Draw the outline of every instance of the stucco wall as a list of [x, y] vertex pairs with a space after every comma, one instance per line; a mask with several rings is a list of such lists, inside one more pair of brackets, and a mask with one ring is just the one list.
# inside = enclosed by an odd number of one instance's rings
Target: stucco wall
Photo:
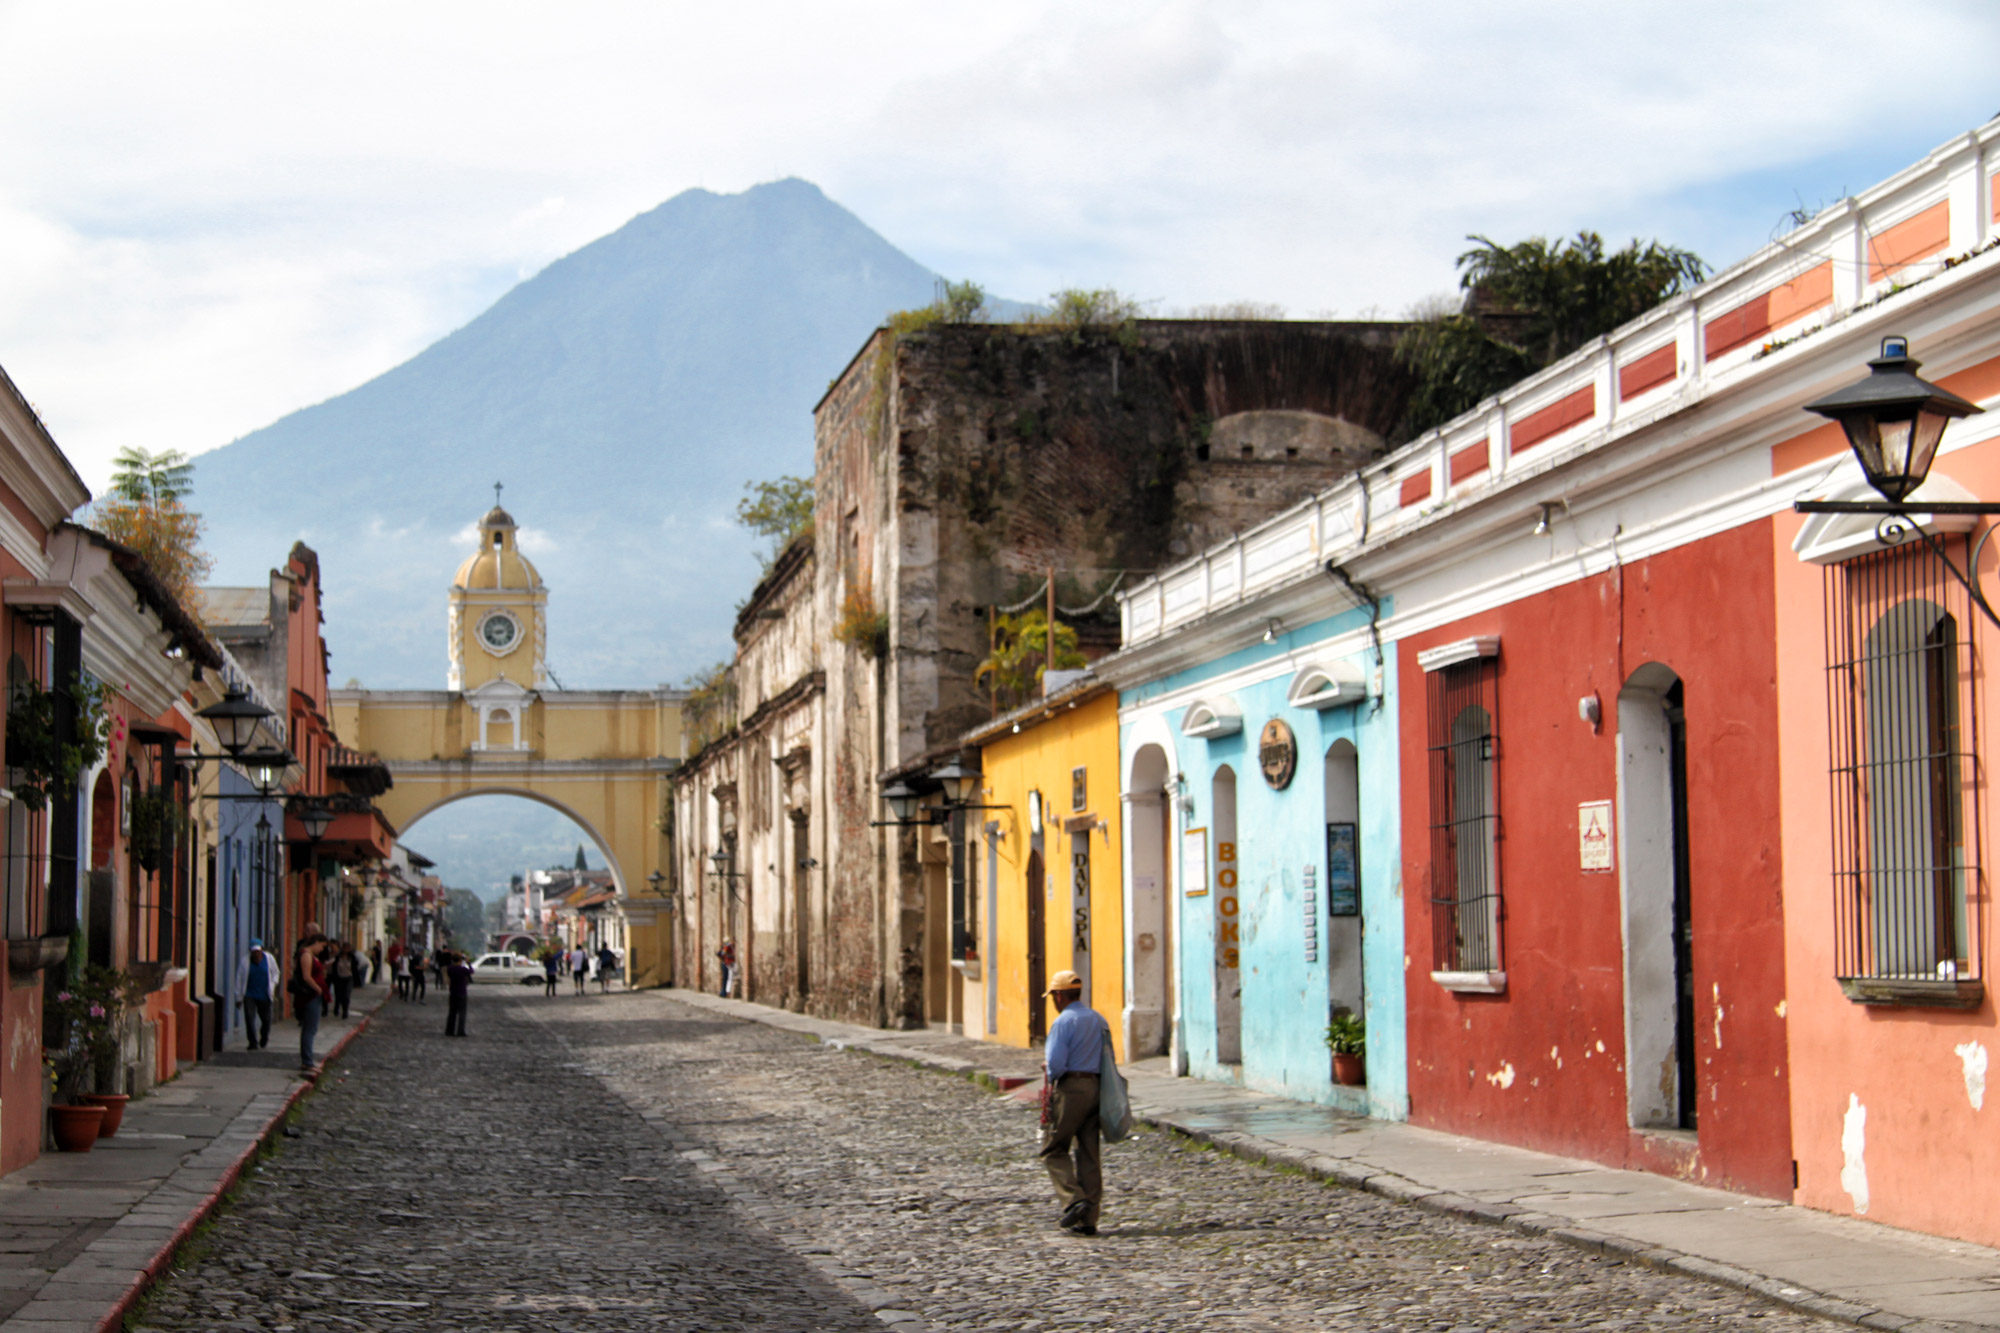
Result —
[[[1777, 779], [1776, 611], [1769, 521], [1758, 521], [1403, 641], [1401, 646], [1403, 851], [1407, 914], [1411, 1119], [1437, 1128], [1620, 1164], [1678, 1170], [1709, 1183], [1777, 1197], [1790, 1193], [1786, 1006]], [[1618, 793], [1616, 699], [1633, 672], [1648, 662], [1665, 664], [1685, 682], [1699, 1150], [1688, 1155], [1684, 1141], [1628, 1129], [1620, 877], [1580, 869], [1578, 806]], [[1451, 993], [1432, 981], [1425, 679], [1417, 653], [1467, 637], [1498, 634], [1501, 640], [1497, 708], [1500, 873], [1506, 994]], [[1578, 700], [1595, 693], [1605, 713], [1601, 732], [1579, 717]]]
[[[1174, 855], [1183, 853], [1181, 834], [1189, 828], [1208, 828], [1208, 895], [1188, 897], [1189, 868], [1176, 862], [1173, 878], [1182, 1033], [1190, 1072], [1306, 1100], [1335, 1104], [1389, 1119], [1406, 1114], [1403, 978], [1404, 928], [1397, 792], [1397, 701], [1390, 696], [1321, 711], [1290, 707], [1285, 700], [1295, 672], [1309, 661], [1349, 660], [1370, 676], [1376, 668], [1372, 650], [1332, 657], [1319, 643], [1366, 625], [1366, 614], [1352, 611], [1284, 634], [1187, 671], [1125, 691], [1124, 765], [1129, 774], [1137, 751], [1158, 733], [1141, 722], [1156, 713], [1172, 730], [1193, 811], [1172, 816]], [[1359, 780], [1361, 1008], [1368, 1030], [1367, 1087], [1347, 1090], [1334, 1084], [1324, 1039], [1334, 989], [1332, 977], [1353, 918], [1330, 919], [1327, 911], [1326, 756], [1341, 739], [1353, 744]], [[1218, 1059], [1216, 960], [1225, 886], [1218, 881], [1214, 777], [1225, 764], [1235, 773], [1241, 1065]], [[1298, 751], [1296, 774], [1284, 790], [1270, 788], [1258, 770], [1258, 735], [1274, 717], [1290, 726]], [[1208, 741], [1178, 735], [1190, 701], [1229, 695], [1241, 707], [1242, 731]], [[1306, 958], [1304, 911], [1308, 897], [1315, 903], [1316, 958]], [[1387, 680], [1394, 680], [1396, 648], [1386, 644]]]

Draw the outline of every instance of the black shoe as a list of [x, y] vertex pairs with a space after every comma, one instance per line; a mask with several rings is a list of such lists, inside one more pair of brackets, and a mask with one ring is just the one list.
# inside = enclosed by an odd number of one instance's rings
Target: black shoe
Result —
[[1066, 1207], [1061, 1216], [1060, 1225], [1064, 1230], [1077, 1231], [1087, 1224], [1085, 1220], [1088, 1214], [1088, 1201], [1079, 1200]]
[[1088, 1237], [1095, 1237], [1099, 1232], [1095, 1225], [1085, 1223], [1072, 1228], [1073, 1234]]

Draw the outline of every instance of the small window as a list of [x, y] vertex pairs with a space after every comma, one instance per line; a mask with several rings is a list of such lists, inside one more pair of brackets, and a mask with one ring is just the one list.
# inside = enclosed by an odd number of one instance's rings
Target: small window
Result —
[[1434, 979], [1452, 990], [1492, 992], [1505, 988], [1501, 940], [1502, 904], [1498, 860], [1499, 820], [1497, 781], [1497, 658], [1483, 652], [1441, 665], [1427, 673], [1430, 815], [1430, 893], [1432, 910]]
[[1826, 597], [1837, 977], [1849, 998], [1860, 1003], [1977, 1006], [1983, 993], [1979, 938], [1979, 820], [1971, 807], [1977, 798], [1977, 717], [1969, 598], [1944, 567], [1944, 557], [1965, 560], [1965, 537], [1947, 533], [1931, 546], [1884, 550], [1827, 568]]

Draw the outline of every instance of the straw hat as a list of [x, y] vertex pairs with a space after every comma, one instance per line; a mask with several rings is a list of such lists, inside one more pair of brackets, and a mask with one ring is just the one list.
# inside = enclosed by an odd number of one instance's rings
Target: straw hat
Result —
[[1075, 971], [1065, 969], [1057, 972], [1052, 979], [1046, 994], [1052, 995], [1058, 991], [1081, 990], [1083, 981]]

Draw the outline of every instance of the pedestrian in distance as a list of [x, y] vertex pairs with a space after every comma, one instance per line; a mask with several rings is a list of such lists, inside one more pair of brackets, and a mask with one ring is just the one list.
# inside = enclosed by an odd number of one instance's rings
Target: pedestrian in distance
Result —
[[369, 963], [369, 972], [367, 984], [378, 984], [383, 975], [383, 950], [379, 940], [370, 945], [368, 957]]
[[608, 993], [608, 986], [612, 973], [616, 971], [618, 963], [616, 953], [607, 945], [601, 945], [596, 957], [596, 974], [601, 993]]
[[558, 977], [562, 959], [562, 952], [551, 948], [544, 954], [543, 963], [545, 974], [545, 997], [553, 997], [557, 995]]
[[447, 951], [439, 950], [432, 955], [432, 968], [434, 979], [434, 984], [442, 989], [446, 980], [446, 963], [449, 955]]
[[421, 950], [413, 949], [409, 957], [410, 971], [410, 997], [420, 1004], [426, 1004], [426, 976], [428, 961]]
[[409, 956], [398, 947], [392, 947], [395, 992], [398, 999], [407, 1000], [410, 994], [409, 975]]
[[445, 968], [448, 1002], [447, 1022], [445, 1032], [447, 1036], [465, 1037], [469, 989], [473, 975], [473, 968], [465, 955], [456, 953], [440, 956], [447, 960]]
[[252, 939], [250, 950], [239, 962], [236, 970], [235, 991], [243, 1006], [245, 1034], [248, 1048], [254, 1050], [268, 1046], [271, 1022], [272, 1004], [281, 980], [280, 971], [272, 957], [264, 950], [260, 939]]
[[1057, 972], [1047, 993], [1058, 1013], [1046, 1040], [1043, 1131], [1040, 1155], [1062, 1206], [1061, 1228], [1083, 1236], [1096, 1236], [1103, 1192], [1099, 1115], [1100, 1072], [1109, 1030], [1105, 1019], [1081, 1001], [1082, 981], [1076, 972], [1066, 969]]
[[351, 999], [358, 973], [358, 956], [349, 942], [341, 941], [332, 963], [331, 978], [333, 990], [332, 1014], [345, 1019], [350, 1016]]
[[716, 954], [720, 964], [721, 976], [720, 995], [726, 999], [732, 994], [736, 978], [736, 950], [732, 939], [725, 939]]
[[586, 994], [587, 981], [590, 968], [590, 959], [588, 953], [580, 943], [571, 951], [570, 958], [571, 974], [574, 982], [574, 993], [578, 995]]
[[324, 936], [314, 932], [305, 937], [295, 955], [292, 976], [287, 986], [295, 1002], [295, 1012], [300, 1024], [300, 1055], [302, 1072], [316, 1072], [318, 1065], [315, 1049], [317, 1031], [331, 992], [322, 955], [325, 948]]

